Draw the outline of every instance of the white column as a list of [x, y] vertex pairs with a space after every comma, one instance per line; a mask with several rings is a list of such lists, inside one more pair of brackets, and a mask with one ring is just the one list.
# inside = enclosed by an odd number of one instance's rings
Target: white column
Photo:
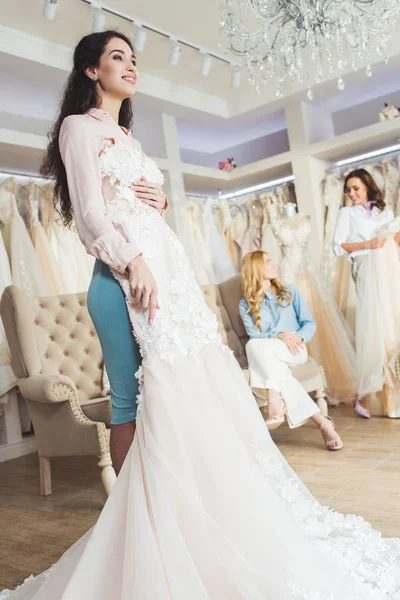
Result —
[[185, 205], [187, 201], [185, 189], [182, 165], [180, 156], [179, 137], [175, 117], [170, 115], [163, 114], [162, 119], [169, 172], [164, 188], [170, 202], [170, 208], [166, 214], [166, 221], [175, 232], [183, 245], [192, 265], [196, 265], [196, 247], [191, 235], [191, 228], [189, 215]]
[[169, 173], [165, 183], [165, 191], [169, 199], [170, 207], [166, 217], [167, 221], [179, 236], [179, 232], [182, 228], [182, 216], [186, 211], [182, 209], [186, 199], [183, 175], [180, 154], [179, 139], [176, 121], [176, 117], [162, 113], [162, 121], [167, 159], [169, 167]]
[[320, 185], [324, 176], [325, 168], [329, 165], [324, 161], [309, 156], [309, 144], [334, 136], [333, 122], [330, 114], [325, 114], [319, 109], [308, 104], [299, 101], [288, 104], [285, 108], [289, 140], [292, 157], [292, 166], [295, 179], [296, 196], [300, 212], [311, 216], [312, 230], [308, 245], [308, 256], [318, 267], [322, 258], [324, 218], [324, 209], [320, 191]]

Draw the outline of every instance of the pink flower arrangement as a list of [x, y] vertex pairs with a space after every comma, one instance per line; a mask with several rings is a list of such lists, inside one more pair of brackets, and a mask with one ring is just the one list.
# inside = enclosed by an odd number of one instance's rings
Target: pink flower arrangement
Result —
[[236, 168], [236, 165], [233, 158], [226, 158], [228, 159], [219, 162], [218, 165], [219, 169], [222, 170], [229, 172], [230, 172]]
[[391, 120], [399, 117], [400, 115], [400, 109], [397, 107], [393, 105], [389, 105], [385, 103], [384, 107], [380, 113], [379, 114], [379, 119], [380, 121]]

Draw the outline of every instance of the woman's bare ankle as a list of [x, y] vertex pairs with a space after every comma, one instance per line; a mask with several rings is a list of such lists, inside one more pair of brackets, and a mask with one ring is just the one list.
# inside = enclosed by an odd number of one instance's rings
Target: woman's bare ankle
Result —
[[268, 414], [269, 418], [276, 417], [274, 416], [280, 415], [284, 412], [284, 408], [285, 404], [280, 392], [274, 389], [268, 389]]

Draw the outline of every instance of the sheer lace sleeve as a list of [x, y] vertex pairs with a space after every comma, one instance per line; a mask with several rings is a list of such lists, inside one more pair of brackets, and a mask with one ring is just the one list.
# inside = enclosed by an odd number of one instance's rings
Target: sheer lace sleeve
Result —
[[89, 130], [83, 117], [79, 115], [66, 117], [61, 126], [59, 142], [61, 156], [66, 170], [69, 192], [73, 209], [78, 234], [88, 253], [120, 272], [124, 272], [129, 262], [142, 252], [133, 241], [128, 242], [120, 232], [115, 229], [112, 223], [105, 214], [105, 204], [102, 192], [102, 183], [99, 159], [99, 138]]

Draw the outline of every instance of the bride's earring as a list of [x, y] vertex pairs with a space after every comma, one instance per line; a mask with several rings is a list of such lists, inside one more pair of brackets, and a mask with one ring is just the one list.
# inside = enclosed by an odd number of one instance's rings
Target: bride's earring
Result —
[[95, 82], [98, 80], [97, 76], [95, 76], [91, 79]]

